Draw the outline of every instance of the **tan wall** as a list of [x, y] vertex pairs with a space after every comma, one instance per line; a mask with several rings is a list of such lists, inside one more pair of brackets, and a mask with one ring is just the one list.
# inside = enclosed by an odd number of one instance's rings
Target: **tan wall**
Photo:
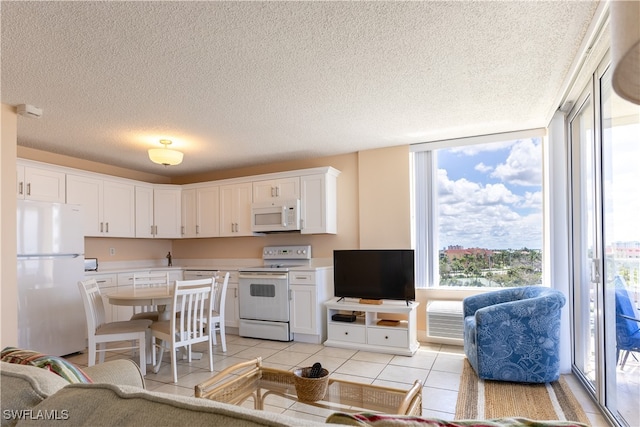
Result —
[[1, 209], [0, 214], [0, 304], [0, 343], [1, 347], [18, 345], [17, 320], [17, 266], [16, 257], [17, 253], [16, 242], [16, 152], [17, 128], [17, 117], [14, 107], [1, 103], [0, 110], [1, 136], [0, 143], [0, 173], [1, 177], [0, 190]]
[[[159, 239], [132, 239], [110, 238], [91, 238], [87, 237], [85, 240], [85, 258], [98, 258], [99, 262], [142, 260], [163, 260], [166, 256], [168, 252], [173, 250], [171, 240]], [[115, 250], [115, 255], [111, 255], [111, 247]]]
[[359, 217], [360, 237], [360, 248], [369, 249], [400, 249], [411, 248], [410, 173], [409, 146], [400, 146], [380, 149], [359, 152], [359, 200], [358, 205], [361, 213]]

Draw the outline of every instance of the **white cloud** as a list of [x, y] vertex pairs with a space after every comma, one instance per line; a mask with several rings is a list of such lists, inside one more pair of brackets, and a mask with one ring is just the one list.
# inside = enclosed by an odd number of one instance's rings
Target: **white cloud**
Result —
[[509, 184], [525, 186], [540, 186], [542, 177], [540, 172], [542, 163], [542, 151], [539, 143], [536, 144], [532, 139], [518, 140], [512, 147], [509, 155], [504, 163], [497, 165], [491, 177], [497, 178]]
[[486, 173], [493, 170], [493, 167], [491, 166], [486, 165], [482, 162], [478, 164], [473, 168], [476, 170], [483, 173]]
[[[466, 179], [450, 180], [446, 170], [438, 169], [439, 192], [438, 199], [439, 247], [456, 244], [468, 247], [482, 247], [495, 249], [528, 247], [540, 249], [542, 242], [542, 231], [541, 208], [542, 196], [540, 192], [527, 192], [523, 197], [513, 193], [503, 183], [482, 185], [481, 183], [471, 182]], [[528, 208], [527, 212], [519, 213], [519, 208]]]

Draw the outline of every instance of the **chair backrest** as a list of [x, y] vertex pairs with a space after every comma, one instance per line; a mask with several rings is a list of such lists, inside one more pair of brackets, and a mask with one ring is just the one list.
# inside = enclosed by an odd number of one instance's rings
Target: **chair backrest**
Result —
[[87, 279], [89, 280], [79, 281], [78, 285], [82, 298], [87, 320], [87, 331], [89, 335], [93, 335], [100, 326], [106, 323], [106, 320], [103, 301], [98, 284], [95, 279]]
[[171, 328], [177, 335], [176, 342], [189, 343], [193, 343], [207, 340], [210, 336], [205, 324], [211, 324], [211, 313], [213, 308], [214, 294], [214, 278], [178, 281], [175, 284], [171, 322]]
[[220, 318], [224, 318], [224, 311], [226, 300], [226, 296], [228, 284], [230, 274], [231, 273], [227, 272], [224, 277], [221, 284], [218, 277], [217, 279], [216, 277], [215, 296], [213, 307], [213, 311], [217, 312]]
[[616, 335], [618, 347], [622, 349], [633, 348], [634, 345], [638, 345], [632, 343], [634, 336], [636, 343], [640, 338], [640, 320], [631, 320], [634, 319], [638, 319], [627, 290], [625, 289], [617, 288], [615, 292], [616, 318]]
[[133, 282], [134, 294], [139, 291], [152, 288], [156, 290], [161, 288], [165, 290], [167, 296], [170, 292], [169, 272], [136, 272], [133, 277]]

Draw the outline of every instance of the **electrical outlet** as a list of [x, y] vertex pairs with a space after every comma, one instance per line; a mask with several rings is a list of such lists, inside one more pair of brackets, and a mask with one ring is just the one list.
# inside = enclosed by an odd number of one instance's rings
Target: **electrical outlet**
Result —
[[115, 248], [109, 248], [109, 254], [112, 256], [114, 256], [116, 252]]

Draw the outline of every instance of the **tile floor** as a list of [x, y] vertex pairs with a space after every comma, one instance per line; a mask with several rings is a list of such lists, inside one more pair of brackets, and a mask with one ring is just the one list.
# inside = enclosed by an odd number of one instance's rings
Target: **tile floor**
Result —
[[[319, 362], [331, 372], [332, 377], [397, 388], [408, 389], [417, 378], [423, 381], [423, 415], [452, 420], [454, 415], [464, 356], [462, 347], [422, 343], [421, 347], [413, 357], [400, 356], [328, 347], [320, 345], [292, 342], [279, 342], [245, 338], [227, 334], [227, 352], [223, 354], [220, 345], [214, 347], [214, 369], [216, 373], [229, 366], [261, 355], [264, 365], [286, 370]], [[150, 365], [147, 370], [146, 385], [148, 390], [188, 396], [193, 396], [195, 385], [207, 379], [212, 375], [208, 369], [208, 361], [206, 353], [203, 358], [190, 364], [185, 360], [178, 363], [178, 383], [174, 384], [169, 360], [166, 354], [160, 372], [154, 374]], [[588, 416], [593, 426], [597, 427], [609, 425], [574, 376], [570, 376], [568, 382]], [[309, 410], [309, 406], [300, 407], [285, 398], [264, 409], [302, 418], [324, 421], [327, 414]], [[87, 366], [87, 354], [77, 354], [68, 358], [80, 366]], [[107, 353], [106, 359], [129, 358], [131, 352]], [[202, 347], [194, 349], [202, 352]]]

